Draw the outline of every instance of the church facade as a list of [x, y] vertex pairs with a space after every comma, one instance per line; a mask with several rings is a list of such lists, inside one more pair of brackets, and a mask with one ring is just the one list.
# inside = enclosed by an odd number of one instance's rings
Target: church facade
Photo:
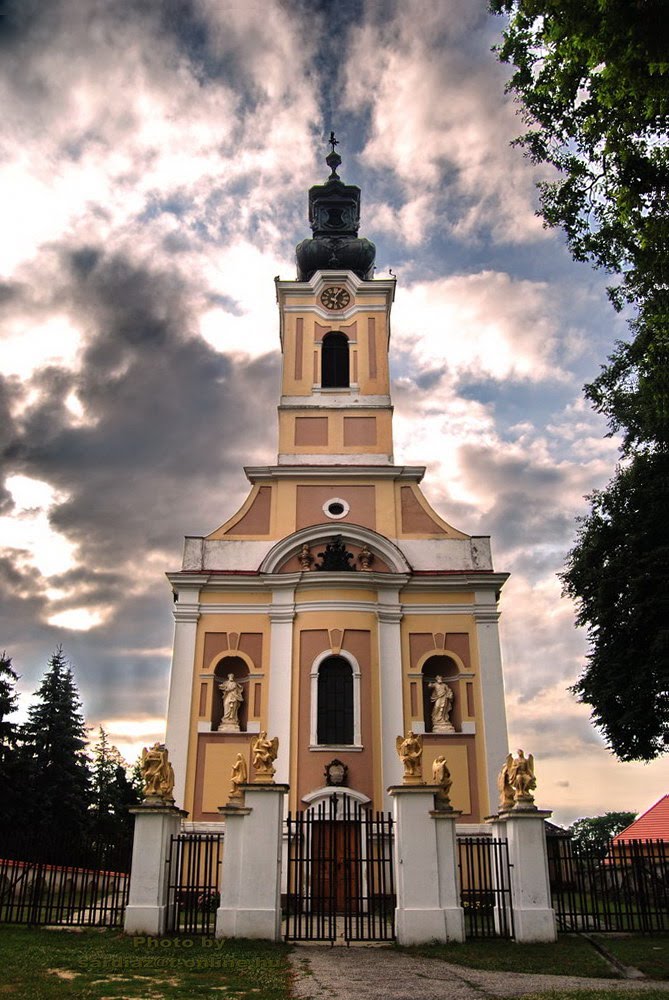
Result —
[[489, 537], [471, 536], [450, 525], [432, 509], [420, 488], [424, 467], [394, 465], [389, 365], [390, 321], [396, 281], [374, 278], [374, 244], [358, 236], [361, 190], [340, 180], [333, 141], [328, 180], [308, 192], [312, 237], [297, 245], [298, 280], [276, 280], [282, 365], [277, 464], [245, 469], [251, 489], [241, 508], [207, 536], [186, 538], [182, 568], [167, 575], [174, 591], [175, 636], [169, 695], [166, 742], [175, 773], [175, 800], [197, 826], [220, 822], [218, 807], [227, 804], [232, 766], [241, 752], [251, 770], [250, 742], [261, 730], [280, 740], [275, 780], [289, 784], [289, 809], [309, 808], [338, 791], [373, 809], [388, 809], [387, 787], [402, 782], [395, 737], [410, 730], [424, 734], [424, 773], [429, 777], [434, 757], [445, 755], [453, 780], [451, 800], [466, 825], [478, 823], [495, 810], [497, 774], [508, 750], [498, 626], [498, 598], [507, 575], [493, 570]]

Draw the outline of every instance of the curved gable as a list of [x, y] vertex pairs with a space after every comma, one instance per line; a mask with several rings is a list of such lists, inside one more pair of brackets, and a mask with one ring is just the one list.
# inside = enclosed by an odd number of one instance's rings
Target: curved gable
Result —
[[411, 568], [402, 552], [387, 538], [368, 528], [347, 522], [339, 532], [334, 524], [317, 525], [301, 529], [282, 539], [271, 549], [263, 560], [258, 571], [263, 573], [300, 572], [298, 555], [303, 545], [308, 545], [314, 557], [334, 535], [341, 535], [348, 549], [357, 558], [364, 545], [370, 550], [374, 557], [371, 567], [374, 572], [401, 573], [411, 573]]

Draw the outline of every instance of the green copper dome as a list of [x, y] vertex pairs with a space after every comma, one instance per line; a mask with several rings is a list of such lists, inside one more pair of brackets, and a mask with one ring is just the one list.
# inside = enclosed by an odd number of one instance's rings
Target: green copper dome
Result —
[[298, 280], [309, 280], [316, 271], [330, 269], [350, 269], [363, 280], [370, 280], [373, 276], [376, 247], [372, 242], [357, 235], [360, 223], [360, 187], [344, 184], [337, 174], [337, 168], [341, 163], [341, 158], [335, 150], [337, 141], [331, 132], [330, 142], [333, 148], [325, 160], [332, 171], [326, 182], [312, 187], [309, 192], [309, 219], [314, 238], [304, 240], [296, 246], [297, 272]]

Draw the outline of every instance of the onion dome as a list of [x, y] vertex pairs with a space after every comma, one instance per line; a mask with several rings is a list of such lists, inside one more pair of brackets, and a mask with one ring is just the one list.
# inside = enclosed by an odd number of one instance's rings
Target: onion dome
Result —
[[332, 172], [324, 184], [313, 186], [309, 192], [309, 218], [314, 238], [304, 240], [296, 246], [297, 278], [301, 281], [309, 280], [316, 271], [331, 269], [350, 269], [362, 280], [370, 280], [373, 276], [376, 247], [373, 242], [357, 236], [360, 223], [360, 187], [344, 184], [336, 172], [342, 161], [335, 148], [338, 143], [333, 132], [330, 137], [331, 151], [325, 159]]

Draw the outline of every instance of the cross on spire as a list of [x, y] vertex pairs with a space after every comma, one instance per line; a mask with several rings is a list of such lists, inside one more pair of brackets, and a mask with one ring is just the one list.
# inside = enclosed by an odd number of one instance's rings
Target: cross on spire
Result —
[[331, 169], [331, 173], [328, 180], [333, 180], [338, 179], [337, 169], [340, 165], [342, 161], [341, 157], [336, 151], [336, 147], [339, 143], [335, 136], [335, 132], [331, 131], [329, 140], [328, 141], [331, 146], [331, 150], [326, 157], [326, 162]]

